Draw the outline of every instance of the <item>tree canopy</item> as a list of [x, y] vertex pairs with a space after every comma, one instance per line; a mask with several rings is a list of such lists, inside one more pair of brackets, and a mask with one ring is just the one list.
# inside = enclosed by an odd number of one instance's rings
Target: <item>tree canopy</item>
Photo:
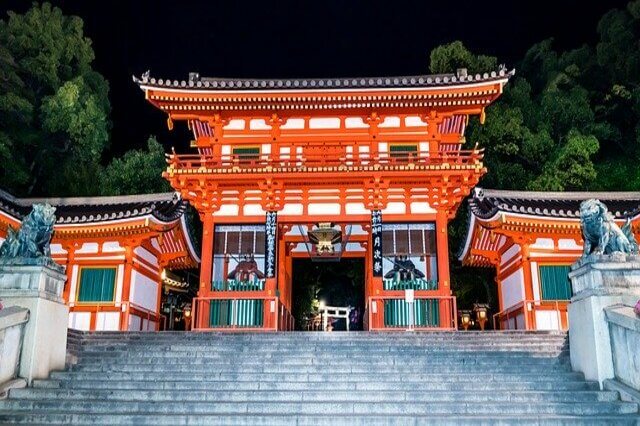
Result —
[[[487, 109], [486, 123], [482, 126], [476, 118], [472, 120], [466, 135], [469, 146], [477, 144], [486, 149], [485, 162], [489, 171], [479, 184], [487, 188], [558, 191], [582, 190], [587, 191], [603, 190], [619, 191], [640, 189], [640, 114], [640, 0], [635, 0], [622, 10], [612, 10], [603, 16], [597, 27], [599, 39], [595, 46], [586, 45], [564, 52], [553, 49], [553, 39], [543, 40], [530, 48], [516, 66], [517, 72], [506, 87], [503, 96]], [[480, 72], [497, 63], [497, 59], [473, 54], [459, 41], [432, 50], [430, 67], [433, 72], [453, 71], [458, 67], [467, 67], [472, 72]], [[482, 297], [483, 286], [478, 286], [478, 279], [489, 288], [482, 275], [477, 275], [474, 285], [475, 292], [469, 288], [470, 269], [453, 265], [452, 279], [459, 295], [468, 296], [468, 300], [460, 300], [462, 306], [478, 298], [491, 297], [491, 291]], [[462, 242], [466, 228], [466, 212], [463, 207], [450, 227], [452, 258]]]
[[[103, 161], [110, 143], [110, 108], [108, 82], [91, 67], [95, 56], [90, 39], [84, 36], [82, 18], [64, 15], [60, 9], [47, 3], [36, 4], [23, 14], [8, 12], [8, 20], [0, 20], [0, 162], [4, 165], [0, 170], [0, 179], [3, 188], [21, 196], [30, 195], [57, 196], [108, 194], [134, 192], [167, 187], [160, 175], [164, 165], [164, 151], [157, 141], [149, 141], [148, 151], [133, 151], [104, 168]], [[137, 183], [130, 170], [134, 163], [148, 168], [139, 170]]]

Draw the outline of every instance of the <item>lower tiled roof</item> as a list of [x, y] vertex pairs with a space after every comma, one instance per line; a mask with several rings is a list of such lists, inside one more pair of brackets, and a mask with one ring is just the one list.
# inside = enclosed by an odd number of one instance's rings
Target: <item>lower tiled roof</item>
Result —
[[176, 193], [167, 193], [121, 196], [105, 197], [40, 198], [17, 198], [4, 191], [0, 190], [0, 210], [21, 221], [31, 210], [34, 203], [47, 203], [56, 207], [57, 224], [87, 224], [98, 222], [111, 221], [150, 215], [163, 222], [172, 222], [180, 218], [186, 209], [187, 203]]
[[553, 218], [579, 218], [579, 206], [582, 201], [590, 199], [597, 199], [603, 202], [614, 217], [621, 218], [633, 217], [640, 214], [640, 192], [553, 192], [497, 190], [485, 189], [476, 187], [469, 201], [470, 209], [475, 216], [482, 219], [488, 219], [494, 216], [499, 212], [511, 213]]

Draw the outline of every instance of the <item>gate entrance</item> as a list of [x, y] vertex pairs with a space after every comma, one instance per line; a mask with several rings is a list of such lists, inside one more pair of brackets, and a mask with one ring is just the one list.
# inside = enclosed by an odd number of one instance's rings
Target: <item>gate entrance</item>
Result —
[[350, 331], [363, 329], [362, 319], [365, 308], [365, 283], [364, 258], [344, 258], [337, 262], [315, 262], [307, 258], [299, 258], [293, 260], [292, 281], [292, 311], [295, 322], [295, 330], [323, 330], [320, 312], [323, 306], [342, 307], [351, 307], [350, 319], [329, 320], [330, 328], [335, 331], [347, 330], [346, 321], [350, 322], [349, 327]]

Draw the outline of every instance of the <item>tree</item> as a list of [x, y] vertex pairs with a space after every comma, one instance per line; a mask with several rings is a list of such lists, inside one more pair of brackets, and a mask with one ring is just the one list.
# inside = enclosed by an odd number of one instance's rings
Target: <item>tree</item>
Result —
[[497, 58], [483, 55], [474, 55], [463, 45], [461, 41], [454, 41], [454, 42], [435, 48], [430, 55], [430, 72], [438, 74], [450, 73], [454, 72], [459, 68], [467, 68], [468, 72], [473, 74], [491, 71], [497, 69]]
[[0, 169], [0, 177], [3, 187], [18, 194], [59, 195], [88, 195], [97, 193], [98, 185], [95, 177], [100, 168], [101, 156], [108, 143], [110, 124], [109, 117], [108, 85], [102, 76], [90, 68], [94, 55], [90, 40], [83, 35], [83, 22], [79, 17], [63, 15], [60, 9], [45, 3], [33, 5], [24, 15], [9, 12], [9, 20], [0, 20], [0, 74], [3, 90], [0, 96], [0, 159], [11, 159], [8, 167]]
[[127, 152], [120, 158], [114, 158], [105, 169], [101, 179], [102, 185], [102, 194], [107, 195], [138, 194], [170, 191], [171, 188], [168, 183], [161, 175], [166, 166], [164, 149], [154, 136], [150, 136], [147, 142], [147, 150], [131, 150]]

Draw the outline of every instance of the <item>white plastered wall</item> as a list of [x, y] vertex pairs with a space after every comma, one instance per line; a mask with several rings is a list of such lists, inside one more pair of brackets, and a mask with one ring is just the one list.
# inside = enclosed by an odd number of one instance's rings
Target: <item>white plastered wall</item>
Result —
[[154, 312], [158, 312], [158, 308], [157, 304], [158, 300], [158, 282], [155, 281], [142, 274], [137, 271], [133, 270], [131, 278], [131, 289], [130, 302], [152, 311]]

